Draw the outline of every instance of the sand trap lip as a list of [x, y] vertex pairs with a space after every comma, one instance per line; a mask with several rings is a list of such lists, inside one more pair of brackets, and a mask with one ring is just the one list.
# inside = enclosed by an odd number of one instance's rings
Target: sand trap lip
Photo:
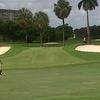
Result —
[[49, 42], [47, 43], [43, 43], [49, 45], [55, 45], [60, 43], [54, 42]]
[[4, 54], [12, 48], [10, 47], [0, 47], [0, 55], [3, 55]]
[[89, 52], [96, 52], [100, 53], [100, 45], [82, 45], [77, 47], [74, 49], [78, 51]]

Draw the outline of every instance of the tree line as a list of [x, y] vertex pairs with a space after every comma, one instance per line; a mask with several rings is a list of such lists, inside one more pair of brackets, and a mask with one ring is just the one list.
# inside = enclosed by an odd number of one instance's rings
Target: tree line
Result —
[[[90, 26], [91, 39], [99, 39], [100, 37], [100, 26], [93, 25], [95, 26]], [[76, 34], [76, 38], [83, 39], [85, 37], [87, 37], [87, 27], [83, 27], [79, 29], [75, 29], [74, 32], [75, 36]]]
[[[41, 46], [43, 42], [47, 42], [52, 40], [53, 41], [59, 40], [63, 40], [63, 46], [65, 43], [65, 39], [66, 39], [71, 36], [72, 36], [73, 31], [72, 27], [65, 23], [65, 18], [68, 18], [72, 9], [72, 5], [71, 7], [70, 4], [67, 0], [58, 0], [57, 3], [54, 4], [54, 12], [57, 17], [62, 20], [62, 25], [57, 27], [58, 28], [53, 28], [49, 26], [49, 18], [47, 14], [41, 11], [35, 13], [33, 17], [33, 14], [29, 9], [23, 8], [19, 10], [19, 17], [16, 21], [12, 22], [13, 21], [0, 22], [0, 27], [1, 29], [0, 34], [2, 34], [5, 38], [2, 40], [7, 40], [6, 38], [10, 38], [12, 41], [21, 40], [25, 40], [26, 42], [39, 41], [41, 44]], [[88, 43], [90, 43], [90, 35], [89, 18], [89, 11], [94, 10], [98, 5], [98, 1], [96, 0], [81, 0], [78, 4], [79, 11], [82, 7], [86, 12], [87, 16], [87, 20], [86, 37]], [[62, 33], [62, 37], [61, 35]]]
[[[40, 34], [43, 34], [42, 35], [42, 43], [45, 42], [53, 42], [62, 41], [62, 28], [63, 30], [62, 26], [63, 27], [62, 25], [55, 28], [56, 27], [47, 26], [43, 32], [41, 33], [40, 32], [40, 30], [38, 30], [34, 27], [33, 23], [29, 22], [32, 23], [28, 25], [30, 26], [26, 26], [23, 20], [21, 20], [19, 24], [19, 22], [11, 21], [0, 21], [0, 38], [1, 36], [0, 40], [3, 41], [10, 42], [8, 41], [13, 42], [17, 42], [17, 41], [30, 43], [35, 42], [40, 42]], [[73, 36], [73, 28], [67, 24], [66, 24], [64, 29], [65, 35], [65, 39], [67, 40], [68, 38]]]

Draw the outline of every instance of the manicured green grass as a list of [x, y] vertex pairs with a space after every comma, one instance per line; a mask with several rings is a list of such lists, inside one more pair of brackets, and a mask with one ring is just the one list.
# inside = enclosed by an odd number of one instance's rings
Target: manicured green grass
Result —
[[[73, 56], [83, 60], [87, 60], [89, 62], [99, 62], [100, 60], [100, 53], [95, 53], [83, 52], [75, 51], [75, 47], [78, 47], [76, 46], [81, 45], [81, 42], [74, 40], [70, 41], [68, 41], [66, 46], [65, 46], [64, 50]], [[100, 42], [94, 42], [91, 44], [100, 44]]]
[[100, 99], [100, 63], [96, 63], [94, 64], [90, 64], [76, 65], [72, 65], [64, 66], [53, 68], [38, 69], [24, 70], [6, 70], [7, 75], [1, 78], [0, 79], [0, 100], [95, 100], [93, 99], [98, 100]]
[[11, 69], [26, 68], [36, 68], [49, 67], [56, 66], [65, 65], [72, 64], [83, 63], [87, 61], [83, 60], [82, 60], [76, 57], [75, 57], [68, 53], [64, 50], [63, 51], [63, 47], [41, 47], [43, 48], [39, 47], [26, 47], [16, 46], [14, 47], [6, 54], [2, 56], [1, 57], [2, 61], [3, 59], [4, 64], [4, 68], [7, 69]]
[[0, 57], [0, 59], [2, 59], [4, 64], [3, 67], [6, 74], [6, 76], [4, 76], [0, 77], [0, 100], [100, 100], [100, 53], [88, 53], [78, 52], [74, 50], [75, 46], [79, 44], [78, 42], [74, 41], [68, 41], [65, 48], [61, 47], [42, 47], [44, 48], [36, 47], [28, 47], [20, 45], [12, 44], [12, 49], [8, 52]]

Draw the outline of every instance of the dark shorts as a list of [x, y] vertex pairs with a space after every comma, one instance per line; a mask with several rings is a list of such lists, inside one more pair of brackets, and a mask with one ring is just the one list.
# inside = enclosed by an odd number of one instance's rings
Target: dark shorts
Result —
[[2, 70], [0, 70], [0, 75], [2, 75]]

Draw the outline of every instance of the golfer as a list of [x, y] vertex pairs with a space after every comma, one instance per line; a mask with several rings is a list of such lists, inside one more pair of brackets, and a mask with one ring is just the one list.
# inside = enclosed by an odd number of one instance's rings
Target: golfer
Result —
[[1, 77], [3, 74], [5, 77], [5, 73], [2, 72], [2, 67], [3, 63], [0, 59], [0, 73]]
[[1, 60], [0, 61], [0, 75], [2, 75], [2, 64], [3, 64]]

